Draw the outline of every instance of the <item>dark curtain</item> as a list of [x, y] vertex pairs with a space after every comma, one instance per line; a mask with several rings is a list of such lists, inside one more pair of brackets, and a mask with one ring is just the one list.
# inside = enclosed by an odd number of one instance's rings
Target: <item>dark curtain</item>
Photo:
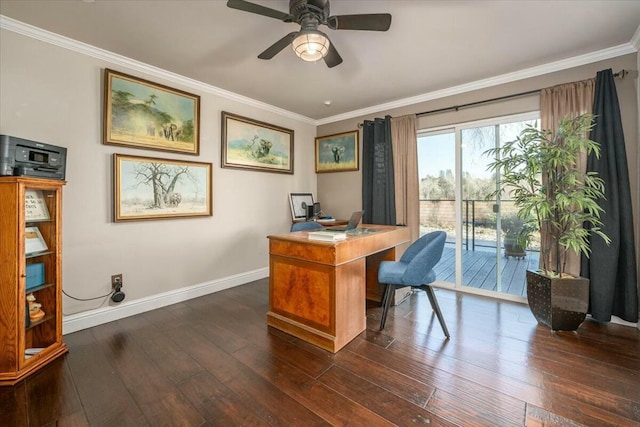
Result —
[[362, 196], [364, 213], [363, 218], [363, 223], [388, 225], [396, 225], [393, 157], [391, 141], [391, 117], [387, 115], [384, 119], [378, 118], [372, 121], [366, 120], [363, 126]]
[[596, 117], [594, 126], [591, 132], [591, 139], [599, 143], [601, 147], [601, 155], [599, 159], [589, 154], [587, 161], [587, 172], [597, 172], [604, 181], [606, 198], [598, 203], [605, 210], [601, 217], [603, 224], [602, 231], [612, 239], [609, 247], [599, 236], [590, 236], [591, 254], [589, 259], [582, 255], [581, 266], [581, 275], [590, 279], [590, 312], [593, 318], [599, 321], [610, 321], [612, 314], [630, 322], [638, 322], [638, 306], [637, 273], [636, 269], [630, 187], [624, 139], [617, 94], [612, 69], [597, 72], [593, 113]]

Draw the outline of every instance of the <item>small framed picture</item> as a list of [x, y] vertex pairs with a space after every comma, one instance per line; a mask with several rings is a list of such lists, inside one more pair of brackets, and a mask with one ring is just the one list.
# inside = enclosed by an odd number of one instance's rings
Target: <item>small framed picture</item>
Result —
[[359, 131], [355, 130], [348, 132], [320, 137], [315, 139], [316, 146], [315, 155], [317, 173], [352, 171], [357, 171], [359, 168], [359, 155], [358, 151], [359, 141]]
[[42, 190], [30, 189], [25, 189], [25, 217], [26, 221], [40, 221], [49, 220], [50, 216]]
[[35, 227], [26, 227], [25, 232], [25, 254], [28, 256], [32, 256], [39, 253], [48, 251], [48, 247], [38, 227], [34, 226]]
[[290, 193], [290, 201], [292, 220], [305, 220], [307, 215], [307, 206], [313, 206], [314, 202], [312, 193]]

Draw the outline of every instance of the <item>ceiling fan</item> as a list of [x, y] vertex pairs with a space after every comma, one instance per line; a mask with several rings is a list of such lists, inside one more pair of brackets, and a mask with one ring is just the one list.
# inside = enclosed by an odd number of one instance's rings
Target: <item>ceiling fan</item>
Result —
[[261, 53], [258, 58], [266, 60], [271, 59], [288, 45], [291, 44], [295, 52], [301, 59], [311, 62], [323, 59], [329, 68], [339, 65], [343, 61], [333, 44], [326, 35], [318, 29], [319, 25], [325, 25], [334, 30], [354, 30], [387, 31], [391, 23], [391, 15], [386, 13], [345, 15], [330, 16], [330, 9], [329, 0], [289, 0], [289, 13], [283, 12], [243, 0], [228, 0], [227, 7], [253, 13], [277, 19], [288, 23], [293, 21], [301, 25], [300, 31], [289, 33]]

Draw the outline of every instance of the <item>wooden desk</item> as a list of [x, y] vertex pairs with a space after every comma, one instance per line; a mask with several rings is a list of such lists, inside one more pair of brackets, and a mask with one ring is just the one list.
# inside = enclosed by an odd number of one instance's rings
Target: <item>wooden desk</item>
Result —
[[410, 240], [409, 230], [405, 227], [370, 225], [363, 225], [362, 228], [376, 229], [376, 232], [348, 236], [346, 241], [328, 242], [308, 240], [308, 232], [303, 231], [269, 236], [270, 268], [269, 311], [266, 316], [268, 325], [335, 353], [366, 329], [366, 297], [370, 294], [379, 299], [377, 276], [377, 266], [381, 260], [396, 260], [395, 247]]

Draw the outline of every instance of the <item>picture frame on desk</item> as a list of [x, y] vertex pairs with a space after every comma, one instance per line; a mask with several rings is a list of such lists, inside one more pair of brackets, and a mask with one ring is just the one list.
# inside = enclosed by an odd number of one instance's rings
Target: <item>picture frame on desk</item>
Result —
[[314, 202], [312, 193], [290, 193], [290, 204], [292, 219], [294, 221], [302, 221], [306, 220], [307, 216], [307, 206], [313, 206]]
[[315, 138], [315, 151], [316, 173], [321, 173], [351, 171], [355, 171], [359, 170], [359, 130], [352, 131]]

